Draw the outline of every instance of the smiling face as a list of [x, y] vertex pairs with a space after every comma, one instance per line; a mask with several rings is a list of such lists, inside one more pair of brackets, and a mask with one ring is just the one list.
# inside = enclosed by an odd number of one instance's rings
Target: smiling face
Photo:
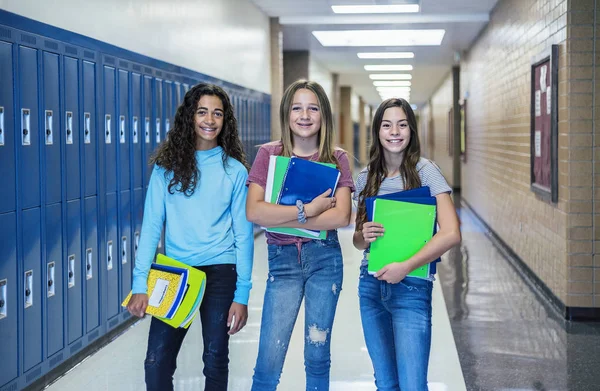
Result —
[[222, 101], [219, 97], [212, 95], [203, 95], [198, 102], [196, 111], [194, 116], [196, 139], [196, 150], [208, 150], [214, 148], [218, 145], [217, 139], [223, 127], [224, 117], [224, 110]]
[[317, 136], [319, 131], [321, 128], [321, 111], [317, 97], [312, 91], [303, 88], [296, 91], [294, 95], [290, 111], [289, 124], [291, 130], [294, 137], [299, 137], [303, 139], [309, 139]]
[[385, 153], [394, 154], [403, 154], [410, 142], [411, 133], [406, 114], [401, 107], [390, 107], [385, 110], [379, 131], [379, 139]]

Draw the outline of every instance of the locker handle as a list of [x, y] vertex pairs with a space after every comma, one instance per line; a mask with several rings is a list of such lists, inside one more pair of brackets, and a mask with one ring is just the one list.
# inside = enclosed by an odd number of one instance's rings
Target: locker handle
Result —
[[46, 136], [46, 145], [52, 145], [53, 143], [53, 111], [51, 110], [46, 110], [45, 113]]
[[119, 119], [120, 119], [120, 143], [122, 143], [122, 144], [126, 142], [125, 135], [125, 116], [121, 115]]
[[90, 138], [91, 130], [91, 115], [89, 112], [85, 112], [87, 113], [84, 113], [84, 143], [86, 144], [90, 144], [91, 142], [91, 136]]
[[22, 145], [26, 146], [31, 145], [30, 128], [30, 110], [25, 108], [21, 110], [22, 126], [23, 130], [22, 137]]
[[92, 279], [93, 275], [92, 266], [92, 250], [93, 249], [90, 248], [86, 249], [86, 280], [88, 280]]
[[75, 255], [73, 254], [68, 257], [68, 288], [72, 288], [75, 284], [75, 272], [74, 274], [75, 268]]
[[73, 134], [72, 130], [73, 126], [73, 113], [67, 110], [66, 115], [66, 143], [69, 144], [73, 144]]
[[6, 318], [7, 314], [7, 305], [6, 301], [7, 297], [7, 279], [2, 279], [4, 280], [0, 280], [0, 319]]
[[161, 140], [160, 136], [161, 122], [159, 118], [157, 118], [156, 121], [156, 141], [158, 144]]
[[145, 117], [145, 141], [147, 144], [150, 143], [150, 119], [149, 117]]
[[51, 297], [55, 295], [54, 281], [55, 277], [55, 262], [49, 262], [47, 266], [47, 276], [48, 282], [47, 297]]
[[112, 241], [108, 241], [107, 244], [107, 270], [112, 270], [113, 266], [112, 257], [113, 243]]
[[138, 143], [138, 119], [135, 115], [133, 118], [133, 143]]
[[127, 262], [127, 254], [126, 250], [127, 246], [127, 238], [128, 237], [124, 236], [122, 238], [122, 264], [126, 264]]
[[25, 272], [25, 300], [24, 307], [27, 308], [31, 307], [33, 304], [33, 298], [32, 294], [33, 284], [33, 270], [28, 270], [30, 271]]
[[0, 106], [0, 146], [4, 146], [4, 131], [3, 133], [4, 125], [4, 107]]
[[111, 116], [110, 114], [106, 114], [105, 117], [105, 144], [111, 144], [112, 140], [111, 139]]

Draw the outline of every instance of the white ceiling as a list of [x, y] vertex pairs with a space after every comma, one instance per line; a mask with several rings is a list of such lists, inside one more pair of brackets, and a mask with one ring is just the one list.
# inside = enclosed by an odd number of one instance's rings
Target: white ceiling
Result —
[[[381, 99], [368, 76], [370, 72], [364, 70], [363, 65], [380, 64], [411, 64], [414, 68], [412, 73], [411, 102], [419, 106], [426, 102], [450, 71], [455, 59], [455, 53], [461, 53], [468, 49], [477, 36], [489, 21], [489, 15], [498, 0], [419, 0], [421, 8], [420, 13], [410, 14], [334, 14], [330, 5], [400, 4], [415, 1], [404, 0], [251, 0], [270, 17], [278, 17], [283, 27], [283, 50], [310, 50], [310, 56], [330, 71], [339, 74], [341, 85], [352, 87], [354, 91], [372, 105], [378, 105]], [[427, 29], [441, 29], [447, 30], [440, 46], [366, 47], [323, 47], [311, 32], [316, 30]], [[356, 52], [411, 51], [415, 53], [415, 57], [411, 59], [375, 60], [358, 59]]]

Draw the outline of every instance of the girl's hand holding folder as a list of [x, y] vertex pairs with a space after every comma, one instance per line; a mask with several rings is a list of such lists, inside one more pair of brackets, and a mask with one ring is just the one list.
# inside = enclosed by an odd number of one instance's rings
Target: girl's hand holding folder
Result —
[[407, 266], [407, 262], [401, 262], [397, 263], [393, 263], [389, 264], [381, 269], [374, 275], [377, 279], [381, 281], [385, 281], [391, 284], [396, 284], [403, 280], [411, 270]]
[[335, 207], [336, 203], [336, 197], [328, 197], [331, 193], [331, 189], [327, 189], [324, 193], [316, 197], [309, 203], [305, 205], [305, 212], [307, 217], [314, 217], [319, 215], [325, 211]]
[[146, 309], [148, 305], [149, 299], [147, 294], [139, 293], [141, 294], [133, 294], [127, 306], [127, 310], [129, 311], [131, 315], [141, 318], [145, 315]]
[[382, 224], [374, 222], [364, 222], [362, 232], [363, 240], [367, 243], [371, 243], [375, 241], [379, 237], [383, 236], [385, 230]]

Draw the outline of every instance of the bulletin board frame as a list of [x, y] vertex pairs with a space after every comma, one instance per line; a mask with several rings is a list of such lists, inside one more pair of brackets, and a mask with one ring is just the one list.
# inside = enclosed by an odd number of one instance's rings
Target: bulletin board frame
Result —
[[550, 53], [546, 52], [532, 61], [531, 70], [531, 92], [530, 101], [531, 105], [530, 146], [530, 188], [537, 195], [544, 200], [558, 203], [558, 45], [551, 45]]

